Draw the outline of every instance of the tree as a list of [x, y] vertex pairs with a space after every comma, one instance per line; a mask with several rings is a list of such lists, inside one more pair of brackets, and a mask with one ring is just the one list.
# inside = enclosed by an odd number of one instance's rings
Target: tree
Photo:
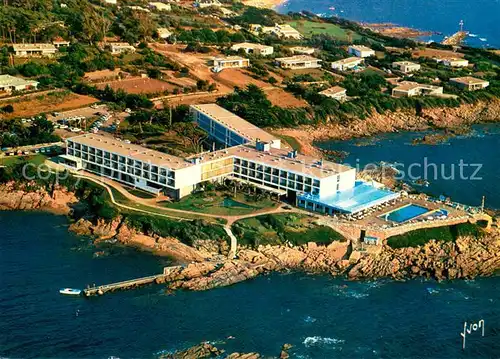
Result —
[[190, 143], [193, 148], [194, 152], [202, 152], [202, 142], [208, 137], [206, 132], [199, 128], [195, 123], [191, 122], [178, 122], [173, 125], [173, 130], [186, 141]]

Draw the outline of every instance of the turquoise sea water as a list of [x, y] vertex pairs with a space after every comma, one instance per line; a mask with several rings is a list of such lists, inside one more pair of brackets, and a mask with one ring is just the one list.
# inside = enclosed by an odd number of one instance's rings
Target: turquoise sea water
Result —
[[[420, 191], [427, 192], [435, 196], [443, 195], [450, 196], [452, 200], [466, 204], [477, 206], [481, 205], [482, 196], [486, 197], [486, 207], [500, 209], [500, 125], [496, 124], [474, 126], [472, 132], [468, 135], [455, 137], [444, 143], [436, 145], [413, 145], [412, 140], [422, 137], [425, 133], [404, 132], [400, 133], [385, 134], [370, 138], [362, 138], [349, 141], [330, 141], [317, 144], [322, 148], [348, 152], [343, 162], [362, 169], [367, 165], [383, 161], [389, 163], [396, 164], [396, 168], [402, 171], [401, 178], [411, 184]], [[428, 180], [428, 186], [419, 186], [419, 179]]]
[[498, 23], [500, 16], [500, 0], [478, 0], [474, 1], [464, 0], [421, 0], [415, 1], [405, 0], [290, 0], [279, 7], [278, 11], [285, 13], [289, 11], [298, 12], [304, 10], [324, 16], [337, 16], [352, 20], [374, 23], [388, 22], [424, 30], [429, 30], [442, 33], [442, 36], [438, 35], [424, 39], [438, 41], [442, 40], [443, 36], [448, 36], [459, 30], [459, 23], [461, 19], [465, 22], [464, 30], [470, 31], [470, 36], [466, 40], [466, 44], [477, 47], [500, 47], [500, 27]]

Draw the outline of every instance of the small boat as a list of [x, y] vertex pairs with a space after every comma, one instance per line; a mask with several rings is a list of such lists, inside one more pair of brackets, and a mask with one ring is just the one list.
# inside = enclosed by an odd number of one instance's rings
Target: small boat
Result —
[[81, 294], [82, 291], [79, 289], [67, 288], [63, 288], [59, 290], [60, 295], [61, 294], [68, 295], [73, 295], [77, 296]]

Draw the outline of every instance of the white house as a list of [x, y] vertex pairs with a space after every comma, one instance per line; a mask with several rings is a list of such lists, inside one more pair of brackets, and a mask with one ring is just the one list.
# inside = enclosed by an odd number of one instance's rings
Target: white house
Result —
[[172, 5], [161, 2], [149, 2], [148, 4], [150, 8], [160, 11], [171, 11], [171, 6]]
[[469, 76], [464, 76], [466, 77], [452, 78], [451, 77], [450, 82], [456, 86], [462, 89], [469, 91], [473, 91], [483, 89], [489, 86], [489, 82], [485, 80], [480, 79]]
[[13, 91], [24, 91], [32, 89], [36, 89], [38, 85], [38, 82], [8, 75], [0, 75], [0, 92], [10, 93]]
[[244, 43], [240, 43], [236, 44], [231, 47], [231, 50], [236, 51], [240, 51], [238, 50], [242, 49], [248, 54], [254, 54], [264, 56], [271, 55], [273, 52], [273, 48], [274, 47], [265, 45], [245, 42]]
[[361, 45], [350, 45], [348, 49], [348, 53], [353, 55], [359, 57], [363, 58], [375, 55], [375, 51], [368, 47]]
[[364, 59], [359, 57], [350, 57], [348, 58], [339, 60], [331, 63], [331, 67], [333, 70], [344, 71], [354, 68], [364, 63]]
[[123, 42], [112, 42], [106, 44], [107, 48], [109, 49], [112, 54], [119, 54], [129, 52], [135, 52], [135, 50], [134, 46], [130, 45], [129, 43]]
[[204, 8], [212, 6], [221, 7], [222, 5], [222, 3], [217, 0], [196, 0], [194, 4], [194, 6], [200, 8]]
[[466, 67], [469, 65], [469, 61], [465, 59], [459, 58], [442, 58], [440, 59], [436, 59], [436, 62], [441, 63], [446, 66], [451, 67]]
[[165, 39], [169, 38], [173, 34], [169, 29], [165, 28], [158, 28], [157, 31], [159, 38]]
[[218, 70], [218, 71], [229, 68], [241, 68], [250, 66], [250, 61], [247, 59], [242, 57], [236, 56], [228, 56], [226, 57], [218, 57], [214, 58], [213, 64], [214, 66], [214, 70]]
[[295, 56], [280, 58], [276, 58], [275, 60], [280, 67], [286, 69], [294, 69], [317, 68], [321, 67], [321, 60], [308, 55], [295, 55]]
[[13, 49], [16, 56], [25, 57], [36, 56], [40, 56], [51, 57], [57, 52], [57, 48], [53, 44], [47, 43], [23, 43], [21, 44], [13, 44], [11, 45]]
[[345, 101], [347, 97], [346, 93], [346, 89], [343, 88], [339, 86], [334, 86], [332, 87], [327, 89], [320, 92], [319, 93], [319, 94], [335, 99], [339, 101]]
[[392, 93], [392, 97], [409, 97], [427, 95], [438, 95], [443, 94], [443, 87], [425, 84], [418, 83], [409, 81], [404, 81], [399, 83], [397, 87], [393, 88]]
[[291, 50], [293, 54], [297, 54], [310, 55], [314, 54], [315, 50], [314, 48], [308, 47], [297, 46], [295, 47], [291, 47], [290, 50]]
[[392, 65], [393, 68], [398, 70], [404, 73], [409, 73], [418, 71], [421, 69], [421, 65], [408, 61], [399, 61], [397, 62], [393, 62]]

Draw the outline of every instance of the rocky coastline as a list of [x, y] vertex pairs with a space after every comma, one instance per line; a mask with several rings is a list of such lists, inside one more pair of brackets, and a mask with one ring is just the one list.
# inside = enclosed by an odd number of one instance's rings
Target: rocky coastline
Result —
[[[235, 352], [230, 354], [226, 353], [224, 349], [219, 349], [213, 345], [207, 342], [204, 342], [187, 349], [178, 351], [174, 353], [169, 353], [158, 357], [161, 359], [191, 359], [214, 358], [218, 358], [225, 354], [225, 359], [259, 359], [264, 357], [257, 352], [245, 353], [241, 353]], [[290, 356], [288, 352], [293, 346], [289, 344], [284, 344], [279, 355], [273, 358], [288, 359]]]
[[[311, 242], [303, 246], [270, 245], [248, 248], [240, 247], [236, 259], [226, 259], [230, 248], [225, 241], [197, 240], [190, 246], [173, 237], [162, 237], [152, 233], [142, 233], [129, 226], [121, 215], [109, 221], [80, 218], [69, 226], [69, 230], [79, 234], [93, 237], [96, 244], [104, 240], [112, 239], [119, 243], [173, 258], [177, 262], [183, 264], [158, 281], [167, 285], [170, 290], [181, 289], [199, 291], [230, 285], [273, 272], [280, 271], [299, 271], [344, 276], [351, 280], [362, 280], [389, 277], [398, 281], [418, 277], [433, 278], [437, 280], [456, 279], [469, 279], [479, 276], [493, 276], [500, 268], [500, 230], [496, 221], [488, 233], [481, 237], [459, 237], [455, 242], [431, 241], [422, 246], [397, 249], [384, 245], [375, 251], [360, 251], [350, 242], [333, 242], [328, 245], [321, 245]], [[75, 194], [58, 187], [49, 192], [43, 189], [36, 189], [26, 185], [22, 187], [15, 183], [8, 183], [0, 186], [0, 210], [46, 210], [61, 214], [70, 214], [78, 200]]]
[[334, 121], [322, 125], [306, 126], [290, 129], [274, 129], [275, 133], [295, 138], [300, 145], [302, 153], [319, 156], [320, 152], [314, 145], [315, 141], [338, 140], [348, 140], [356, 138], [373, 136], [382, 133], [387, 133], [403, 131], [412, 131], [445, 130], [448, 136], [464, 133], [471, 125], [483, 123], [500, 123], [500, 99], [495, 98], [488, 101], [480, 101], [474, 104], [463, 104], [457, 107], [424, 108], [418, 115], [414, 109], [407, 109], [381, 114], [375, 112], [369, 117], [365, 119], [354, 118], [347, 123], [341, 123]]

